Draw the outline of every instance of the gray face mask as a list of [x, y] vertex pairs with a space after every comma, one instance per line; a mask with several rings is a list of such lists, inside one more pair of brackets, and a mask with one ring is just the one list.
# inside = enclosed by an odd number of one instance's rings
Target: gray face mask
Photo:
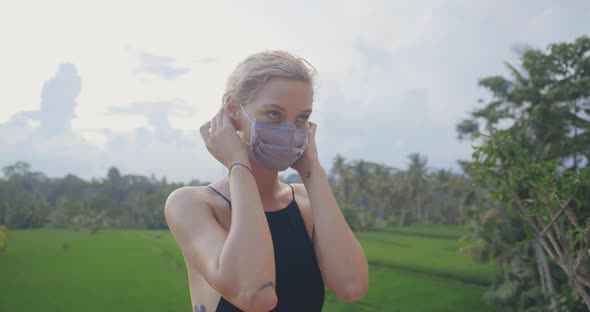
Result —
[[258, 164], [268, 169], [273, 170], [282, 171], [288, 169], [302, 154], [307, 144], [308, 138], [308, 127], [301, 128], [288, 125], [258, 121], [250, 116], [242, 105], [240, 105], [245, 113], [251, 121], [251, 135], [250, 142], [245, 142], [248, 144], [250, 154]]

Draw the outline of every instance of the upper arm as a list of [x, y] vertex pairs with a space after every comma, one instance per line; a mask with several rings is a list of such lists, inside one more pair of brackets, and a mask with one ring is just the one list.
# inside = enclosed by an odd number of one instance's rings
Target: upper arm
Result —
[[165, 204], [165, 218], [171, 232], [182, 252], [188, 265], [197, 269], [214, 289], [223, 294], [225, 293], [224, 285], [219, 267], [219, 257], [228, 234], [221, 226], [218, 222], [213, 212], [205, 201], [198, 196], [200, 189], [192, 190], [187, 187], [182, 187], [172, 192], [168, 197]]
[[301, 203], [300, 206], [304, 219], [309, 219], [312, 224], [312, 228], [311, 241], [322, 277], [328, 289], [338, 298], [345, 301], [353, 301], [350, 299], [350, 292], [343, 282], [342, 276], [339, 272], [334, 270], [332, 265], [328, 271], [327, 267], [329, 266], [326, 262], [326, 257], [318, 241], [315, 221], [313, 216], [313, 212], [310, 199], [305, 187], [303, 184], [294, 184], [292, 185], [297, 185], [296, 190], [298, 189], [298, 204]]
[[[214, 289], [233, 304], [243, 309], [254, 311], [268, 311], [276, 306], [276, 295], [273, 287], [267, 287], [256, 292], [253, 301], [242, 293], [236, 278], [223, 273], [220, 269], [219, 261], [222, 250], [229, 234], [219, 223], [213, 212], [201, 195], [201, 189], [192, 190], [188, 187], [182, 187], [172, 192], [168, 197], [165, 204], [165, 217], [170, 230], [181, 250], [188, 265], [196, 268]], [[249, 290], [244, 293], [250, 295]]]

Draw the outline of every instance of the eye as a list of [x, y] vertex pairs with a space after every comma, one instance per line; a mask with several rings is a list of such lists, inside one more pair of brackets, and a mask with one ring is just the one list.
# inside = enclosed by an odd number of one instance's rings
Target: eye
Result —
[[300, 121], [304, 122], [308, 120], [310, 116], [308, 115], [300, 115], [298, 119], [298, 121]]
[[267, 116], [272, 119], [276, 119], [280, 117], [280, 113], [277, 111], [270, 111], [266, 113]]

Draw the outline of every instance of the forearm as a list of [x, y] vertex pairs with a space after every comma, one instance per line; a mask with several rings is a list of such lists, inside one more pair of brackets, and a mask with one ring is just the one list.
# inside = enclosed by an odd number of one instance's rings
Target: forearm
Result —
[[[302, 175], [304, 185], [308, 194], [314, 217], [316, 252], [322, 266], [322, 270], [327, 278], [338, 277], [327, 281], [335, 287], [355, 287], [366, 288], [368, 281], [368, 266], [366, 257], [362, 248], [354, 236], [343, 215], [333, 194], [325, 170], [317, 163], [308, 168]], [[348, 290], [342, 291], [348, 294]]]
[[270, 232], [260, 198], [255, 180], [251, 172], [243, 166], [237, 165], [231, 170], [230, 181], [230, 190], [232, 206], [231, 226], [224, 246], [220, 255], [219, 266], [231, 286], [235, 287], [232, 292], [239, 296], [252, 296], [264, 287], [271, 287], [269, 283], [275, 284], [275, 269], [273, 245]]

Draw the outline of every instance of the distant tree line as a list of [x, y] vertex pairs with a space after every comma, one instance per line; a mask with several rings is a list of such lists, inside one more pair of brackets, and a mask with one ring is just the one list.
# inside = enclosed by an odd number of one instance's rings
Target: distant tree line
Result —
[[[167, 228], [164, 219], [162, 207], [168, 194], [173, 190], [185, 184], [168, 183], [165, 177], [159, 179], [137, 175], [122, 175], [116, 167], [109, 168], [106, 178], [87, 181], [70, 174], [62, 178], [49, 178], [44, 173], [32, 170], [30, 164], [23, 162], [18, 162], [3, 168], [3, 177], [0, 181], [0, 223], [10, 228], [38, 228], [46, 226], [57, 227], [78, 227], [95, 229], [104, 228], [127, 228], [160, 229]], [[195, 185], [200, 181], [193, 181]]]
[[392, 226], [404, 226], [414, 224], [464, 224], [466, 213], [463, 203], [472, 189], [471, 180], [462, 173], [456, 173], [446, 169], [432, 169], [427, 166], [427, 158], [415, 152], [408, 156], [407, 168], [405, 170], [362, 160], [347, 161], [340, 155], [335, 158], [329, 176], [333, 191], [348, 222], [356, 230], [371, 230], [377, 228]]
[[[188, 185], [196, 186], [210, 183], [194, 180], [188, 183], [168, 183], [165, 177], [159, 179], [138, 175], [124, 175], [115, 167], [110, 168], [105, 178], [97, 178], [87, 181], [70, 174], [62, 178], [49, 178], [44, 173], [32, 170], [31, 165], [25, 162], [18, 162], [3, 168], [3, 176], [0, 180], [0, 224], [4, 224], [9, 228], [74, 227], [98, 229], [109, 228], [167, 229], [163, 209], [166, 198], [174, 189]], [[426, 157], [413, 153], [409, 158], [407, 170], [402, 170], [371, 162], [359, 160], [347, 161], [340, 155], [335, 158], [329, 177], [334, 193], [349, 224], [355, 230], [370, 230], [391, 225], [426, 224], [462, 224], [465, 220], [462, 203], [471, 189], [471, 181], [462, 174], [454, 173], [449, 170], [432, 170], [428, 168]], [[285, 182], [300, 182], [299, 176], [280, 177]]]

